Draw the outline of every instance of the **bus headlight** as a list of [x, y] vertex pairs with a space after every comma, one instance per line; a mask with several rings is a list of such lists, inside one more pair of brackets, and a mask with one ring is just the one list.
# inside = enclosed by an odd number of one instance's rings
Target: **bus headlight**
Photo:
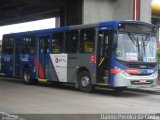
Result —
[[126, 77], [130, 77], [130, 74], [126, 72], [126, 71], [119, 68], [118, 71], [119, 73]]
[[129, 77], [131, 75], [129, 74], [123, 70], [122, 69], [120, 73], [126, 77]]
[[155, 73], [154, 73], [150, 76], [155, 77], [158, 75], [156, 71]]

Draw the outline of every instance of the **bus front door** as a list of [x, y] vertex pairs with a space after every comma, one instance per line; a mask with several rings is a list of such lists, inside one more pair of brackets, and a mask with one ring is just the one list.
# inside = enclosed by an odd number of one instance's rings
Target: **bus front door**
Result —
[[97, 78], [98, 78], [97, 82], [100, 83], [108, 84], [109, 80], [109, 68], [110, 58], [109, 60], [111, 44], [110, 43], [111, 39], [110, 41], [111, 37], [111, 31], [99, 31], [98, 35], [98, 39], [99, 43], [98, 41], [97, 61], [98, 65], [97, 63], [97, 76], [98, 74]]
[[38, 63], [39, 61], [38, 66], [38, 77], [42, 79], [48, 78], [48, 71], [49, 67], [48, 69], [49, 55], [49, 44], [50, 36], [48, 35], [43, 35], [45, 36], [40, 36], [38, 37], [39, 41], [39, 53], [38, 58], [39, 56]]

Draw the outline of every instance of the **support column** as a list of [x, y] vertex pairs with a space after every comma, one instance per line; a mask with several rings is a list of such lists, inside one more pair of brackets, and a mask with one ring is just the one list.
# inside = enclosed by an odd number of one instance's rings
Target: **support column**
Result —
[[132, 0], [84, 0], [83, 11], [83, 22], [84, 24], [89, 23], [93, 23], [105, 21], [114, 20], [114, 19], [121, 20], [131, 20], [132, 18]]
[[153, 0], [66, 0], [65, 7], [63, 8], [61, 8], [60, 17], [61, 15], [60, 22], [60, 26], [70, 25], [85, 24], [95, 23], [104, 21], [115, 20], [113, 19], [122, 20], [139, 20], [147, 22], [151, 22], [151, 1]]
[[56, 29], [58, 27], [60, 27], [60, 17], [56, 17], [55, 20], [55, 25]]
[[151, 23], [151, 4], [152, 0], [141, 0], [140, 3], [140, 20], [143, 21]]
[[64, 26], [75, 25], [82, 24], [82, 10], [83, 12], [82, 6], [83, 0], [66, 0], [65, 6], [64, 7], [60, 9], [60, 26]]
[[132, 20], [132, 15], [133, 17], [132, 12], [132, 7], [133, 7], [132, 3], [133, 5], [132, 0], [115, 0], [114, 7], [113, 6], [114, 10], [114, 14], [113, 12], [114, 18], [114, 19], [121, 20]]
[[84, 24], [93, 23], [104, 21], [112, 20], [113, 18], [114, 13], [113, 15], [114, 1], [116, 0], [84, 0], [83, 7], [83, 22]]
[[61, 8], [60, 9], [60, 26], [66, 26], [66, 18], [67, 20], [66, 15], [66, 9], [67, 8], [63, 7]]
[[83, 12], [82, 6], [83, 0], [69, 0], [67, 1], [66, 10], [66, 24], [69, 25], [73, 25], [82, 24], [82, 10]]

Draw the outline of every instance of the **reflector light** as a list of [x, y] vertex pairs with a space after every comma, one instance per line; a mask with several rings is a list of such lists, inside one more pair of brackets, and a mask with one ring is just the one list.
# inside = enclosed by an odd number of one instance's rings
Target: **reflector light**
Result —
[[96, 55], [94, 54], [91, 55], [90, 63], [96, 63]]
[[139, 70], [133, 69], [131, 70], [125, 70], [127, 73], [132, 74], [140, 74], [142, 72]]

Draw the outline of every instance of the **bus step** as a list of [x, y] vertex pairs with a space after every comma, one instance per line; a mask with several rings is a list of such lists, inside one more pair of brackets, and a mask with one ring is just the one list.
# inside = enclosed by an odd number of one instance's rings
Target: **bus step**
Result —
[[103, 77], [103, 80], [108, 80], [108, 77]]
[[107, 77], [108, 77], [108, 70], [104, 70], [104, 76]]
[[95, 84], [98, 86], [103, 86], [108, 87], [109, 85], [110, 84], [100, 83]]
[[38, 78], [38, 81], [41, 82], [47, 82], [49, 80], [47, 79]]

